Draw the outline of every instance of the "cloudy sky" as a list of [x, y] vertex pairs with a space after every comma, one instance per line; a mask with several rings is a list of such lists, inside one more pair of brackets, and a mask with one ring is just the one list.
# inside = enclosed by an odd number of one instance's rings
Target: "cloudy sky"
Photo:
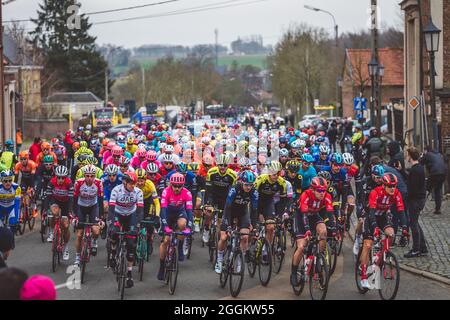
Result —
[[[154, 16], [150, 18], [96, 25], [92, 26], [92, 34], [96, 36], [99, 44], [112, 43], [130, 48], [146, 44], [173, 44], [190, 45], [214, 42], [214, 29], [219, 28], [219, 42], [227, 46], [239, 36], [243, 37], [255, 34], [262, 34], [265, 44], [275, 44], [286, 29], [293, 24], [302, 22], [321, 27], [332, 33], [333, 29], [332, 17], [324, 13], [311, 11], [304, 8], [307, 4], [329, 11], [335, 16], [340, 32], [355, 31], [362, 29], [368, 29], [370, 0], [180, 0], [169, 3], [118, 12], [90, 15], [90, 21], [95, 23], [128, 18]], [[82, 13], [88, 13], [167, 1], [166, 0], [80, 0], [82, 7]], [[3, 7], [3, 21], [35, 17], [39, 2], [44, 0], [17, 0]], [[391, 26], [401, 26], [399, 0], [379, 0], [381, 23], [382, 27]], [[26, 28], [33, 28], [33, 23], [26, 23]], [[212, 9], [218, 6], [222, 8]]]

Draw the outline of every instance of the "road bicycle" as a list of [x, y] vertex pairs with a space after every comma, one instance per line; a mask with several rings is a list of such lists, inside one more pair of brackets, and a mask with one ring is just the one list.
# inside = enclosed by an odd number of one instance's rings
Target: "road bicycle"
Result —
[[85, 275], [87, 263], [91, 262], [90, 261], [93, 237], [92, 236], [92, 229], [91, 231], [92, 226], [98, 226], [98, 223], [81, 222], [77, 222], [79, 226], [83, 227], [83, 233], [81, 241], [80, 267], [81, 269], [81, 284], [83, 284], [85, 280]]
[[265, 226], [269, 224], [274, 224], [274, 221], [268, 221], [259, 224], [256, 228], [258, 230], [256, 233], [252, 233], [251, 236], [248, 253], [249, 257], [249, 261], [247, 264], [247, 269], [250, 276], [253, 277], [256, 271], [257, 266], [260, 282], [263, 286], [267, 286], [270, 280], [272, 271], [272, 257], [271, 246], [269, 242], [265, 236]]
[[24, 234], [27, 225], [28, 223], [29, 230], [32, 231], [35, 225], [35, 219], [37, 212], [34, 202], [32, 201], [33, 197], [33, 189], [29, 186], [27, 190], [21, 197], [20, 207], [21, 217], [19, 221], [19, 226], [18, 230], [20, 235]]
[[62, 254], [63, 256], [63, 251], [66, 244], [64, 240], [64, 236], [61, 227], [62, 217], [60, 211], [57, 216], [49, 215], [48, 218], [50, 219], [55, 218], [54, 235], [52, 243], [52, 271], [56, 273], [57, 267], [61, 264], [60, 262]]
[[243, 233], [239, 232], [236, 228], [229, 227], [227, 231], [228, 235], [227, 242], [224, 252], [224, 257], [222, 271], [220, 275], [220, 285], [223, 289], [229, 279], [229, 283], [230, 293], [232, 297], [237, 297], [241, 290], [244, 278], [245, 270], [245, 266], [244, 259], [242, 251], [240, 247], [241, 236], [248, 235], [250, 233]]
[[149, 260], [149, 256], [154, 251], [149, 248], [153, 248], [153, 242], [152, 238], [156, 222], [152, 220], [142, 220], [140, 223], [140, 227], [137, 240], [136, 255], [136, 261], [138, 265], [139, 279], [141, 281], [143, 281], [144, 262]]
[[277, 275], [280, 271], [285, 257], [286, 247], [286, 224], [282, 217], [276, 216], [275, 221], [275, 225], [274, 236], [272, 244], [273, 263], [274, 271]]
[[377, 290], [381, 299], [386, 300], [394, 300], [398, 292], [400, 281], [400, 270], [398, 261], [396, 255], [390, 250], [389, 239], [386, 235], [382, 234], [375, 237], [369, 255], [369, 261], [366, 272], [368, 277], [369, 284], [369, 288], [363, 288], [360, 283], [361, 275], [360, 257], [362, 252], [362, 246], [359, 251], [355, 265], [355, 278], [357, 289], [361, 294], [365, 294], [370, 290]]
[[[219, 214], [223, 213], [223, 210], [218, 209], [214, 208], [211, 215], [211, 222], [210, 227], [208, 231], [209, 235], [209, 239], [207, 244], [209, 253], [209, 259], [212, 264], [213, 268], [214, 268], [216, 262], [217, 252], [217, 247], [219, 239], [219, 232], [217, 231], [218, 227], [219, 218]], [[205, 225], [204, 224], [206, 220], [207, 219], [203, 218], [203, 225]], [[201, 229], [205, 231], [205, 226]]]
[[176, 231], [175, 232], [173, 228], [170, 234], [165, 234], [170, 236], [169, 244], [166, 251], [166, 255], [164, 263], [165, 269], [165, 281], [169, 286], [169, 294], [173, 295], [175, 292], [178, 274], [179, 270], [178, 265], [178, 236], [185, 236], [186, 234], [182, 232]]
[[[113, 271], [115, 273], [118, 286], [118, 290], [121, 300], [125, 299], [124, 298], [124, 292], [127, 275], [127, 268], [128, 264], [127, 255], [127, 237], [135, 236], [131, 231], [124, 232], [121, 225], [119, 231], [115, 233], [118, 237], [118, 248], [116, 251], [116, 255], [112, 258], [115, 259], [115, 267]], [[111, 253], [107, 254], [110, 255]]]
[[307, 281], [308, 282], [311, 300], [324, 300], [327, 294], [329, 279], [329, 272], [324, 253], [320, 252], [319, 243], [321, 239], [317, 236], [310, 238], [307, 248], [304, 250], [297, 273], [297, 282], [293, 289], [294, 293], [298, 296], [301, 294]]

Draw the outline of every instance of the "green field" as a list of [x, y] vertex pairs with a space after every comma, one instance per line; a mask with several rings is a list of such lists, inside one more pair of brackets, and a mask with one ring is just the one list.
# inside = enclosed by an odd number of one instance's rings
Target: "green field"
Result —
[[[219, 56], [219, 66], [230, 66], [236, 60], [239, 66], [246, 65], [251, 65], [257, 67], [264, 70], [267, 66], [266, 65], [267, 55], [246, 55], [244, 56]], [[157, 62], [158, 58], [137, 58], [133, 60], [140, 62], [139, 63], [146, 69], [148, 69], [154, 66]], [[117, 67], [113, 70], [116, 74], [126, 71], [127, 67]]]

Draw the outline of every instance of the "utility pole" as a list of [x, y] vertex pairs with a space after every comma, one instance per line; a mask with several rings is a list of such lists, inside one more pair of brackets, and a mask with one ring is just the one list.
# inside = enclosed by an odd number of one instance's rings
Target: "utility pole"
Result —
[[[372, 55], [380, 66], [381, 62], [379, 59], [378, 48], [378, 21], [377, 12], [378, 14], [377, 0], [371, 0], [371, 23], [372, 45]], [[379, 88], [380, 83], [379, 78], [379, 74], [378, 69], [374, 77], [374, 87], [372, 91], [375, 94], [372, 96], [373, 102], [373, 106], [374, 110], [377, 110], [376, 121], [375, 123], [375, 119], [371, 120], [372, 126], [377, 127], [380, 131], [381, 125], [381, 101], [378, 101], [378, 93], [381, 88]]]
[[215, 32], [215, 64], [217, 68], [218, 66], [218, 35], [219, 31], [216, 27]]
[[144, 108], [145, 104], [145, 71], [143, 66], [141, 67], [142, 75], [142, 105]]
[[[3, 32], [2, 7], [3, 5], [0, 1], [0, 109], [4, 114], [4, 85], [3, 54]], [[1, 123], [0, 124], [0, 138], [5, 138], [3, 137], [4, 127], [3, 129], [4, 124], [5, 123]], [[2, 115], [0, 119], [3, 122], [3, 119], [4, 115]]]
[[108, 67], [106, 67], [105, 70], [105, 106], [107, 106], [109, 101], [109, 90], [108, 86], [109, 78], [108, 71]]
[[[306, 114], [310, 114], [309, 99], [309, 47], [307, 47], [306, 50], [306, 71], [307, 75], [306, 80]], [[300, 120], [300, 116], [299, 114], [299, 118]]]

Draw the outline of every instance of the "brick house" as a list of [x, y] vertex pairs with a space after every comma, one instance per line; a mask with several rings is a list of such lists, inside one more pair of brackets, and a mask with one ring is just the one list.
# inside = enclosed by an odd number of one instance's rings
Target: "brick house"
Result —
[[[450, 1], [444, 0], [405, 0], [400, 3], [401, 8], [405, 14], [405, 93], [404, 91], [405, 100], [409, 100], [412, 96], [420, 96], [422, 89], [425, 93], [426, 115], [431, 115], [431, 110], [429, 106], [430, 98], [430, 83], [429, 79], [430, 69], [430, 62], [429, 55], [426, 49], [423, 30], [428, 24], [431, 15], [434, 24], [442, 31], [440, 35], [439, 51], [436, 54], [435, 58], [436, 78], [436, 102], [437, 116], [440, 138], [440, 151], [450, 157]], [[404, 115], [404, 130], [411, 130], [420, 127], [419, 118], [414, 122], [413, 111], [408, 108]], [[428, 142], [422, 143], [422, 138], [424, 138], [424, 130], [416, 130], [415, 138], [412, 131], [407, 138], [408, 145], [417, 145], [423, 148]], [[430, 138], [433, 136], [431, 127], [429, 131]]]
[[[349, 117], [356, 118], [353, 103], [353, 99], [361, 95], [370, 101], [371, 91], [371, 80], [368, 71], [368, 63], [370, 62], [372, 54], [371, 49], [346, 49], [345, 54], [344, 67], [342, 76], [343, 82], [342, 88], [343, 110], [343, 117]], [[403, 99], [404, 84], [403, 65], [403, 48], [381, 48], [379, 51], [379, 62], [383, 64], [385, 68], [385, 74], [381, 82], [382, 90], [382, 108], [386, 111], [386, 106], [391, 104], [393, 100]], [[370, 119], [370, 103], [368, 103], [367, 110], [364, 114], [365, 118]]]

